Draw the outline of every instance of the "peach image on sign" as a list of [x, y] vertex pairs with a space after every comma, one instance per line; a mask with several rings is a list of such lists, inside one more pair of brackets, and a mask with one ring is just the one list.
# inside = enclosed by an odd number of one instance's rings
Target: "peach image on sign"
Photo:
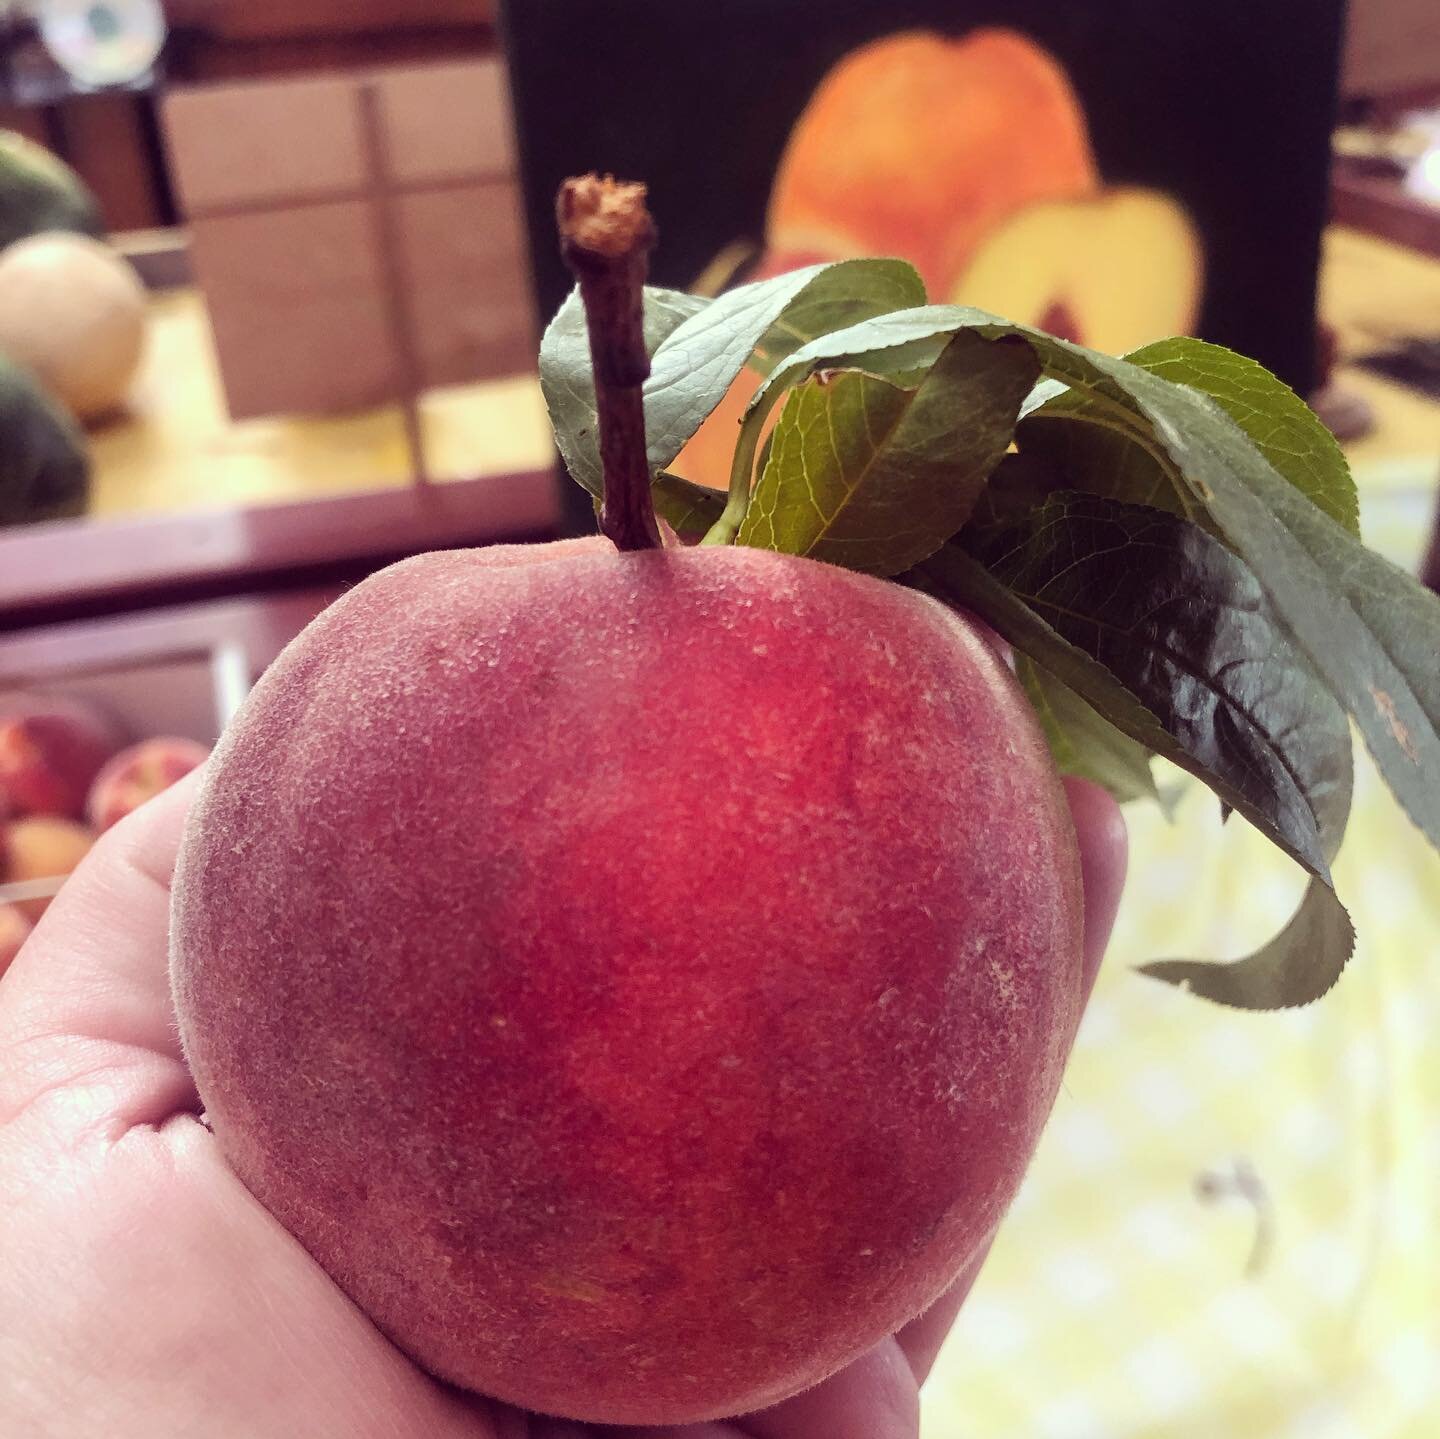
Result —
[[1198, 234], [1180, 206], [1158, 191], [1116, 187], [1087, 200], [1056, 200], [1033, 203], [991, 230], [943, 299], [983, 309], [1109, 353], [1126, 353], [1153, 341], [1194, 330], [1200, 298], [1203, 256]]
[[995, 223], [1034, 199], [1091, 195], [1100, 184], [1081, 108], [1060, 65], [1045, 51], [1015, 31], [982, 29], [955, 41], [922, 31], [903, 32], [863, 46], [840, 61], [822, 80], [793, 130], [773, 183], [767, 219], [767, 249], [773, 253], [811, 252], [835, 257], [899, 254], [916, 264], [932, 296], [943, 296], [979, 241]]
[[[1177, 201], [1157, 190], [1105, 186], [1090, 146], [1084, 111], [1061, 64], [1049, 52], [1018, 32], [986, 27], [954, 40], [926, 31], [905, 31], [865, 44], [838, 62], [820, 82], [791, 133], [772, 185], [764, 247], [752, 277], [761, 278], [820, 261], [866, 256], [899, 255], [917, 266], [932, 300], [975, 306], [1114, 354], [1196, 328], [1205, 259], [1195, 226]], [[739, 421], [759, 376], [747, 369], [671, 468], [688, 479], [724, 488]]]

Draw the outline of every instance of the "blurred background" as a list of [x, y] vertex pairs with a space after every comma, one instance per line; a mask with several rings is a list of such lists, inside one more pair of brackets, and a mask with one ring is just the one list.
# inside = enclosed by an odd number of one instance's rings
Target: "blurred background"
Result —
[[[557, 472], [534, 367], [538, 334], [567, 288], [552, 239], [551, 200], [561, 177], [593, 167], [648, 181], [661, 232], [655, 280], [708, 291], [819, 259], [899, 252], [916, 262], [934, 299], [973, 303], [1117, 353], [1172, 333], [1195, 333], [1258, 357], [1308, 398], [1344, 444], [1359, 484], [1366, 541], [1440, 587], [1440, 6], [1427, 0], [1218, 0], [1199, 8], [1128, 0], [836, 0], [821, 12], [796, 0], [514, 0], [0, 0], [0, 970], [97, 830], [200, 760], [265, 664], [341, 588], [395, 558], [424, 549], [551, 537], [593, 527], [588, 500]], [[1285, 864], [1173, 777], [1180, 823], [1139, 808], [1130, 817], [1135, 866], [1115, 943], [1040, 1157], [928, 1391], [927, 1435], [1111, 1439], [1215, 1435], [1423, 1436], [1440, 1423], [1440, 1064], [1428, 1046], [1440, 1023], [1440, 870], [1361, 758], [1353, 827], [1336, 872], [1363, 939], [1345, 979], [1319, 1006], [1282, 1016], [1232, 1015], [1132, 976], [1132, 965], [1160, 954], [1241, 954], [1284, 922], [1300, 890]], [[49, 731], [74, 747], [70, 785], [27, 790], [28, 746]], [[730, 406], [695, 438], [678, 467], [693, 479], [720, 483]]]

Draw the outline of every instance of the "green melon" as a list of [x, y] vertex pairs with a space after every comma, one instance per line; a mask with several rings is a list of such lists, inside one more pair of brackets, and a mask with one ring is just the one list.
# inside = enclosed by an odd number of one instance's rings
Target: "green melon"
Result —
[[53, 230], [81, 232], [99, 236], [105, 232], [98, 204], [79, 176], [46, 149], [13, 132], [0, 129], [0, 249], [33, 234]]
[[83, 436], [72, 420], [51, 400], [26, 371], [0, 356], [0, 526], [63, 518], [82, 513], [89, 495], [90, 463]]

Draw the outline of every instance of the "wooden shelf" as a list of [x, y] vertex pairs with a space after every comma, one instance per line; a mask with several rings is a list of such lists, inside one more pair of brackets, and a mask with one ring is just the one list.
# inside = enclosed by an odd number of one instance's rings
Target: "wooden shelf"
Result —
[[346, 494], [327, 499], [156, 515], [101, 522], [63, 522], [10, 531], [0, 537], [0, 630], [104, 611], [338, 576], [355, 577], [412, 552], [554, 535], [558, 512], [555, 475], [542, 471], [475, 478], [430, 486]]
[[1332, 180], [1332, 219], [1337, 223], [1357, 229], [1440, 259], [1440, 208], [1406, 192], [1398, 179], [1360, 172], [1338, 162]]

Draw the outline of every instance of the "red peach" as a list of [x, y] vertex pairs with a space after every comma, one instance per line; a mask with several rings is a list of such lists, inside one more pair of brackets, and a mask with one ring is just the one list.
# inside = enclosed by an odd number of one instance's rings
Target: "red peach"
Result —
[[88, 705], [64, 698], [24, 696], [0, 701], [0, 790], [8, 799], [10, 811], [18, 815], [48, 815], [76, 819], [82, 814], [87, 793], [96, 773], [124, 741], [110, 718]]
[[106, 763], [93, 782], [86, 805], [87, 818], [95, 831], [100, 834], [206, 761], [210, 752], [208, 747], [187, 738], [159, 737], [143, 741], [119, 752]]
[[173, 910], [172, 977], [184, 1048], [221, 1147], [242, 1180], [391, 1339], [437, 1376], [531, 1409], [597, 1422], [674, 1425], [763, 1407], [818, 1382], [927, 1306], [978, 1253], [1013, 1196], [1055, 1094], [1079, 1015], [1081, 898], [1073, 829], [1034, 714], [1002, 661], [966, 622], [914, 591], [801, 559], [734, 547], [618, 554], [602, 542], [427, 555], [381, 571], [324, 612], [265, 674], [213, 756], [182, 846]]

